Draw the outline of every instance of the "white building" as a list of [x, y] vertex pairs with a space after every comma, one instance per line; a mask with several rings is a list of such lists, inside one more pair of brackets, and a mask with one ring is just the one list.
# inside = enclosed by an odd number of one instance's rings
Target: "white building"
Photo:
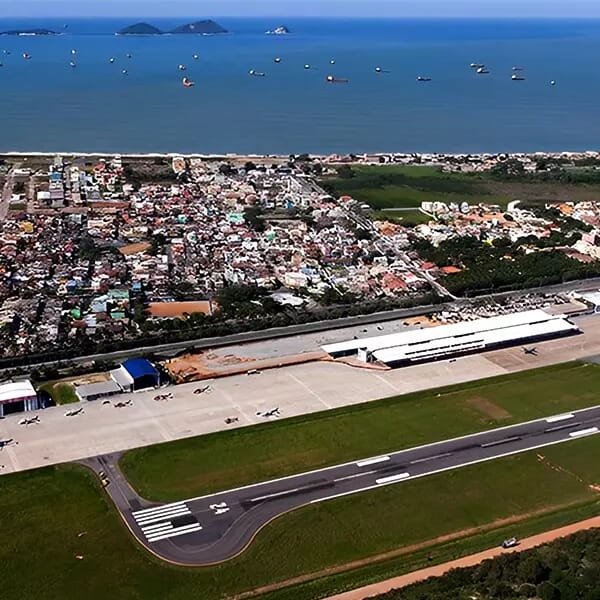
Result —
[[38, 396], [30, 381], [27, 380], [0, 385], [0, 417], [15, 413], [36, 410], [39, 408]]
[[450, 357], [454, 355], [478, 352], [495, 348], [578, 333], [580, 329], [563, 315], [551, 315], [541, 310], [531, 310], [518, 313], [404, 332], [325, 345], [321, 348], [333, 357], [354, 355], [361, 360], [370, 361], [377, 361], [390, 365], [398, 365]]

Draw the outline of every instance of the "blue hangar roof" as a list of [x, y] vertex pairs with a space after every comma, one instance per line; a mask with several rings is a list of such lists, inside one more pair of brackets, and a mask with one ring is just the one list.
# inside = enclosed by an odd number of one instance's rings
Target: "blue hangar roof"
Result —
[[127, 371], [134, 380], [145, 376], [152, 376], [157, 382], [159, 378], [159, 374], [155, 367], [146, 359], [138, 358], [128, 359], [121, 364]]

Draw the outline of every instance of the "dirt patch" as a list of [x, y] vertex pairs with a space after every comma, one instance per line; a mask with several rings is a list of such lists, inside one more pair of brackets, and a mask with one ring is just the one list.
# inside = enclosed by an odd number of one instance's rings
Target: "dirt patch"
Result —
[[517, 547], [510, 549], [495, 548], [435, 566], [410, 573], [348, 592], [342, 593], [329, 598], [326, 600], [362, 600], [419, 582], [431, 577], [441, 576], [453, 569], [474, 566], [485, 560], [491, 559], [509, 552], [519, 552], [533, 548], [573, 534], [579, 531], [600, 527], [600, 517], [595, 517], [580, 522], [553, 530], [521, 540]]
[[470, 406], [486, 416], [496, 420], [507, 419], [511, 417], [510, 413], [501, 407], [498, 406], [486, 398], [480, 397], [475, 397], [467, 401]]

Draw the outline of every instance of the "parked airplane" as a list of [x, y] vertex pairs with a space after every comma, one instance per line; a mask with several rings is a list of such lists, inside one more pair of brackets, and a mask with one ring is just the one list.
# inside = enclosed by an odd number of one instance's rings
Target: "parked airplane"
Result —
[[115, 407], [120, 408], [132, 405], [132, 401], [130, 398], [128, 401], [124, 402], [118, 402], [114, 404]]
[[524, 353], [524, 354], [531, 355], [536, 355], [538, 354], [537, 349], [536, 347], [526, 348], [528, 347], [523, 347], [522, 349]]
[[65, 417], [69, 417], [78, 415], [83, 413], [84, 411], [84, 407], [80, 407], [80, 408], [68, 410], [64, 415]]
[[30, 418], [22, 418], [18, 423], [21, 425], [27, 425], [25, 426], [32, 424], [40, 423], [40, 421], [39, 416], [35, 416]]
[[278, 407], [277, 407], [273, 409], [262, 413], [259, 412], [256, 414], [265, 418], [269, 418], [275, 416], [280, 416], [280, 411]]
[[200, 388], [196, 388], [193, 393], [196, 394], [201, 394], [205, 392], [209, 392], [213, 390], [212, 389], [210, 385], [207, 385]]
[[12, 444], [16, 444], [16, 443], [13, 438], [9, 438], [11, 439], [0, 440], [0, 450], [4, 449], [5, 447], [10, 445]]

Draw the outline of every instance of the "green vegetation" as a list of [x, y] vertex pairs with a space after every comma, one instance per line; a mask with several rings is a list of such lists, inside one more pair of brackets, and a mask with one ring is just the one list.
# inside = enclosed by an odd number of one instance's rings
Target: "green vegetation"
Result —
[[130, 481], [143, 497], [169, 501], [199, 495], [413, 446], [598, 404], [597, 391], [600, 385], [600, 366], [577, 363], [560, 365], [400, 396], [319, 413], [142, 448], [125, 453], [120, 464]]
[[[587, 517], [599, 511], [598, 495], [588, 485], [600, 481], [600, 435], [543, 449], [543, 460], [534, 451], [303, 508], [278, 519], [260, 532], [253, 544], [239, 557], [214, 568], [184, 569], [162, 564], [140, 549], [131, 539], [93, 475], [80, 467], [58, 466], [1, 477], [0, 511], [3, 542], [0, 546], [0, 571], [3, 596], [10, 598], [38, 598], [68, 600], [72, 598], [105, 599], [108, 592], [116, 600], [168, 598], [172, 600], [195, 598], [214, 600], [274, 583], [280, 584], [304, 573], [327, 574], [328, 569], [378, 554], [384, 561], [367, 564], [358, 569], [269, 594], [268, 600], [315, 600], [323, 595], [424, 566], [430, 554], [436, 563], [495, 545], [507, 535], [523, 536]], [[405, 547], [407, 555], [382, 555]], [[430, 541], [429, 547], [412, 548], [413, 544]], [[439, 536], [452, 534], [452, 539], [433, 541]], [[35, 560], [23, 560], [36, 548]], [[517, 522], [513, 518], [521, 515], [530, 517]]]
[[46, 382], [38, 387], [39, 390], [48, 392], [55, 404], [59, 405], [79, 402], [79, 399], [76, 395], [73, 386], [69, 383], [64, 383]]
[[541, 600], [591, 600], [598, 597], [598, 585], [600, 581], [600, 530], [590, 530], [576, 533], [566, 538], [557, 540], [548, 545], [520, 553], [504, 554], [495, 559], [474, 567], [458, 569], [441, 577], [433, 578], [401, 590], [396, 590], [374, 597], [378, 600], [421, 600], [426, 597], [438, 600], [452, 600], [472, 598], [491, 600], [526, 598], [537, 598]]
[[386, 209], [371, 213], [371, 218], [374, 220], [384, 220], [400, 224], [409, 227], [421, 224], [426, 224], [430, 221], [433, 220], [432, 217], [419, 210], [395, 209]]
[[[593, 277], [600, 275], [600, 261], [584, 263], [570, 257], [558, 250], [549, 249], [543, 252], [527, 252], [527, 246], [544, 246], [537, 237], [525, 238], [513, 243], [507, 238], [496, 239], [492, 245], [469, 236], [445, 240], [437, 246], [424, 239], [416, 241], [414, 247], [424, 259], [428, 260], [440, 267], [451, 265], [461, 268], [462, 272], [449, 275], [444, 279], [444, 285], [453, 293], [459, 295], [471, 295], [475, 293], [496, 292], [519, 288], [534, 287]], [[570, 243], [574, 243], [578, 237], [572, 237]], [[566, 234], [558, 234], [559, 239]]]
[[458, 202], [495, 204], [506, 206], [509, 201], [519, 200], [529, 204], [543, 204], [550, 201], [575, 201], [600, 199], [600, 171], [578, 167], [555, 170], [542, 165], [540, 171], [531, 173], [520, 170], [513, 161], [507, 161], [498, 168], [485, 173], [447, 173], [438, 168], [421, 166], [384, 165], [380, 166], [354, 166], [344, 165], [338, 168], [338, 178], [324, 178], [321, 183], [326, 190], [334, 196], [349, 195], [362, 202], [368, 203], [373, 209], [392, 208], [417, 208], [422, 201]]

